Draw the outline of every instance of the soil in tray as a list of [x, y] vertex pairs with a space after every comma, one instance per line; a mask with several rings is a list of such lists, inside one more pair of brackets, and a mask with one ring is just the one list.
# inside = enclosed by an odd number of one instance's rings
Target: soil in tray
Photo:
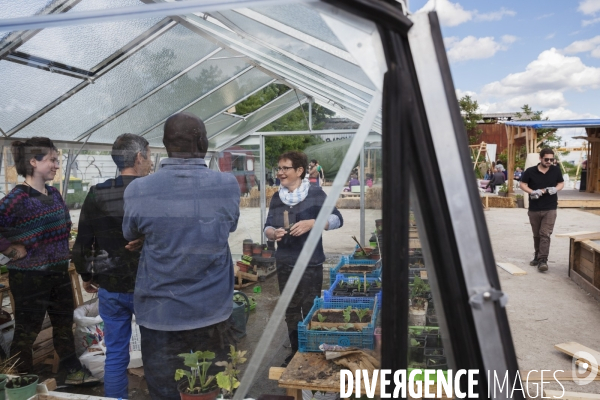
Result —
[[[319, 322], [318, 314], [326, 318], [323, 322], [330, 323], [334, 323], [345, 324], [346, 322], [344, 319], [343, 310], [320, 310], [313, 315], [311, 322]], [[361, 322], [358, 316], [355, 311], [357, 309], [353, 309], [352, 313], [350, 315], [350, 319], [349, 323], [363, 323], [367, 324], [371, 322], [372, 311], [370, 310], [363, 317]]]
[[366, 272], [369, 273], [375, 270], [376, 270], [376, 265], [360, 264], [346, 264], [340, 268], [339, 273], [362, 273]]

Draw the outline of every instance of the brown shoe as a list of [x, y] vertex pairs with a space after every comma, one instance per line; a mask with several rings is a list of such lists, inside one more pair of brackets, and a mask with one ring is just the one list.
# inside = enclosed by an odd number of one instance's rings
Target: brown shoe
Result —
[[538, 264], [537, 267], [539, 272], [544, 272], [548, 270], [548, 267], [547, 260], [543, 259], [541, 259]]
[[533, 260], [531, 260], [529, 264], [531, 265], [529, 266], [537, 266], [539, 263], [539, 261], [537, 253], [534, 253], [534, 256]]

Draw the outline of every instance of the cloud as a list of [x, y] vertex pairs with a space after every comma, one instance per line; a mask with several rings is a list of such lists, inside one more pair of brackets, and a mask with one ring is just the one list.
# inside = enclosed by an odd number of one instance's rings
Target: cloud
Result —
[[596, 58], [600, 58], [600, 35], [593, 38], [585, 40], [577, 41], [572, 43], [563, 50], [564, 53], [569, 54], [585, 53], [590, 52], [591, 56]]
[[499, 43], [494, 40], [494, 37], [487, 37], [477, 38], [473, 36], [468, 36], [460, 40], [456, 37], [449, 37], [444, 39], [447, 50], [447, 54], [450, 61], [453, 62], [463, 61], [473, 59], [480, 59], [489, 58], [495, 55], [496, 52], [508, 49], [507, 48], [506, 44], [513, 43], [517, 38], [506, 34], [502, 39], [503, 43]]
[[549, 14], [544, 14], [540, 16], [536, 17], [536, 20], [539, 20], [550, 17], [554, 15], [554, 13], [547, 13]]
[[525, 71], [517, 73], [510, 74], [501, 80], [490, 83], [483, 87], [482, 94], [489, 96], [501, 96], [524, 95], [546, 90], [561, 91], [572, 89], [582, 91], [600, 87], [600, 68], [586, 66], [579, 57], [569, 57], [562, 54], [557, 50], [553, 48], [540, 53], [537, 59], [528, 64]]
[[594, 23], [600, 22], [600, 16], [599, 18], [595, 18], [590, 20], [583, 20], [582, 22], [582, 26], [585, 27], [589, 25], [596, 24]]
[[547, 40], [551, 39], [555, 37], [555, 33], [552, 33], [548, 35], [544, 38]]
[[466, 10], [458, 3], [454, 3], [448, 0], [428, 0], [428, 2], [420, 9], [416, 12], [428, 12], [433, 10], [437, 11], [441, 25], [451, 27], [473, 20], [480, 21], [496, 21], [500, 20], [505, 16], [515, 16], [517, 12], [503, 8], [497, 11], [486, 13], [480, 13], [476, 10]]
[[579, 2], [579, 4], [578, 11], [579, 11], [586, 15], [595, 15], [596, 12], [600, 11], [600, 0], [584, 0]]
[[459, 99], [465, 96], [466, 95], [473, 97], [477, 96], [477, 93], [473, 91], [463, 91], [459, 89], [455, 89], [455, 91], [457, 99]]
[[498, 11], [480, 14], [476, 10], [475, 13], [476, 13], [475, 20], [480, 21], [496, 21], [500, 20], [505, 16], [515, 16], [517, 12], [510, 10], [508, 10], [503, 7]]

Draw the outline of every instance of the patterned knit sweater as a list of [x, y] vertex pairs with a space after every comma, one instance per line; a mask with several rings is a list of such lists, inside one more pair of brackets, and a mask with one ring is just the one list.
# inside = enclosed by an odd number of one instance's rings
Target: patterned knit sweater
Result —
[[7, 196], [0, 200], [0, 242], [18, 243], [24, 245], [27, 251], [27, 256], [21, 259], [10, 262], [7, 266], [9, 270], [34, 271], [55, 271], [66, 272], [69, 264], [69, 257], [68, 240], [71, 227], [71, 222], [69, 212], [58, 190], [46, 184], [48, 195], [44, 195], [26, 185], [17, 185]]

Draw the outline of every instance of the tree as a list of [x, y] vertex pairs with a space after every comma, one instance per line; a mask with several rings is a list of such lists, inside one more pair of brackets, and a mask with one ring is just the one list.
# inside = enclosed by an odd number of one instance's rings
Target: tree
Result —
[[[306, 147], [323, 142], [320, 137], [312, 135], [291, 135], [289, 136], [267, 136], [265, 139], [265, 163], [268, 169], [276, 166], [279, 155], [287, 151], [303, 151]], [[242, 102], [236, 104], [236, 114], [243, 116], [255, 111], [266, 104], [290, 90], [287, 86], [279, 84], [271, 84]], [[262, 128], [259, 132], [290, 131], [308, 130], [308, 104], [303, 104], [301, 108], [299, 107], [295, 109]], [[322, 128], [326, 119], [335, 114], [335, 113], [317, 104], [312, 104], [312, 111], [313, 129], [317, 130]]]
[[[544, 148], [551, 148], [555, 149], [560, 147], [561, 137], [556, 134], [557, 129], [537, 129], [537, 136], [540, 143], [539, 147]], [[528, 104], [526, 104], [521, 108], [523, 112], [519, 112], [515, 113], [516, 117], [522, 120], [532, 120], [530, 121], [548, 120], [548, 117], [542, 118], [542, 111], [537, 111], [533, 112], [531, 108]]]
[[480, 136], [483, 132], [482, 130], [477, 128], [477, 123], [482, 120], [482, 115], [477, 112], [479, 108], [477, 100], [472, 99], [470, 95], [466, 95], [458, 100], [464, 125], [469, 138], [469, 143], [474, 144], [478, 143]]

